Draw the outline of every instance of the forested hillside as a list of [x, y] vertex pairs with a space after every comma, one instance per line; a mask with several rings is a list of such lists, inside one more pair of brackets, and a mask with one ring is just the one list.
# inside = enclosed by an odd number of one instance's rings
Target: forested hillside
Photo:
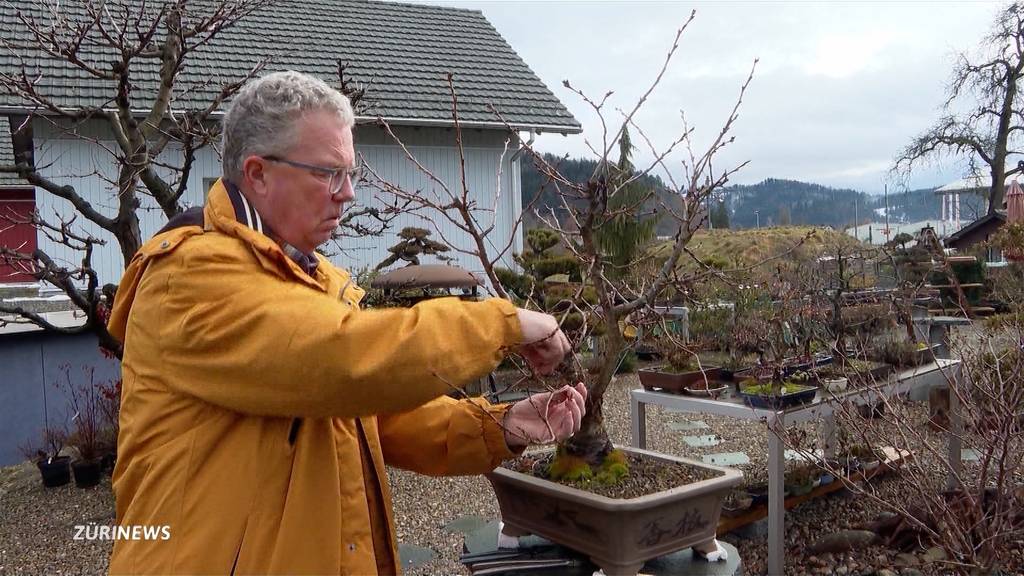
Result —
[[[912, 222], [941, 218], [941, 200], [931, 188], [889, 193], [887, 199], [882, 195], [871, 195], [856, 190], [835, 188], [799, 181], [771, 178], [754, 185], [733, 185], [723, 189], [724, 207], [712, 207], [713, 213], [720, 209], [726, 214], [716, 214], [716, 227], [726, 222], [733, 228], [754, 228], [759, 222], [762, 227], [777, 225], [825, 225], [840, 228], [859, 222], [884, 221], [886, 206], [892, 222]], [[573, 181], [583, 182], [592, 175], [597, 164], [594, 160], [564, 159], [546, 153], [545, 158], [549, 163], [558, 164], [562, 173]], [[522, 190], [524, 207], [532, 199], [543, 183], [543, 179], [531, 162], [524, 162], [522, 169]], [[984, 213], [985, 203], [982, 196], [963, 194], [961, 198], [961, 220], [972, 220]], [[653, 189], [662, 201], [678, 207], [679, 199], [659, 177], [645, 177], [642, 184]], [[553, 188], [548, 185], [534, 206], [546, 213], [549, 208], [560, 209], [560, 203]], [[657, 234], [663, 236], [674, 233], [673, 221], [663, 218], [658, 224]], [[528, 227], [536, 224], [535, 219], [527, 215]], [[652, 202], [648, 209], [653, 210], [656, 203]]]

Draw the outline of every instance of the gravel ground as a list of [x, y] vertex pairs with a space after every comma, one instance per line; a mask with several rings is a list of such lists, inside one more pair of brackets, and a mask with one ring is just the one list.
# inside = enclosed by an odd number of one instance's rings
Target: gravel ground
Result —
[[44, 488], [40, 481], [38, 469], [31, 463], [27, 463], [0, 469], [0, 575], [85, 574], [106, 573], [111, 542], [92, 540], [74, 540], [75, 526], [88, 524], [111, 525], [114, 519], [114, 503], [109, 481], [106, 477], [99, 486], [89, 489], [76, 489], [73, 483], [59, 488]]
[[[71, 486], [43, 490], [34, 466], [27, 464], [0, 469], [0, 574], [87, 574], [105, 572], [110, 543], [72, 540], [74, 525], [91, 523], [108, 524], [113, 522], [113, 501], [108, 480], [95, 489], [81, 490]], [[488, 520], [498, 517], [497, 504], [488, 482], [482, 477], [429, 478], [399, 470], [390, 470], [398, 537], [402, 543], [432, 550], [435, 559], [406, 570], [407, 574], [465, 574], [469, 572], [458, 562], [464, 534], [445, 529], [446, 525], [466, 515]], [[882, 506], [842, 492], [834, 496], [812, 500], [786, 515], [787, 574], [870, 574], [885, 567], [900, 575], [895, 552], [870, 546], [845, 555], [813, 557], [806, 550], [807, 545], [820, 537], [876, 518], [882, 511]], [[767, 442], [763, 424], [701, 415], [672, 413], [657, 407], [648, 407], [648, 448], [695, 459], [707, 453], [745, 451], [752, 463], [740, 467], [750, 484], [766, 479]], [[605, 403], [606, 424], [614, 443], [629, 444], [628, 390], [639, 386], [635, 376], [624, 376], [610, 386]], [[762, 524], [723, 537], [738, 548], [747, 574], [764, 574], [767, 548]], [[715, 447], [691, 448], [681, 440], [685, 434], [717, 434], [723, 441]], [[674, 432], [669, 423], [700, 419], [711, 428], [695, 432]], [[873, 483], [880, 493], [893, 495], [904, 489], [896, 475]], [[944, 574], [940, 564], [916, 566], [925, 574]], [[917, 421], [926, 421], [925, 410], [919, 406], [909, 413]], [[937, 469], [937, 464], [923, 457], [918, 460], [929, 469]], [[1024, 567], [1024, 553], [1018, 550], [1011, 552]]]

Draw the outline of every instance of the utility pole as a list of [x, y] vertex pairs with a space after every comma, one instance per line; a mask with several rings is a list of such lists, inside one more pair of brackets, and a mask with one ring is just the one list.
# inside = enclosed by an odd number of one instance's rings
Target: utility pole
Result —
[[887, 191], [887, 182], [884, 185], [885, 212], [885, 229], [886, 243], [887, 245], [890, 239], [889, 218], [889, 209]]

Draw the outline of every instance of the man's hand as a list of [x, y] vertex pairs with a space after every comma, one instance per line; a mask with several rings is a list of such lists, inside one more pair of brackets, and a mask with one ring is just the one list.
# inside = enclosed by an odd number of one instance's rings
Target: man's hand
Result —
[[532, 444], [560, 442], [574, 435], [579, 429], [582, 418], [586, 411], [585, 405], [587, 394], [586, 388], [581, 382], [572, 387], [567, 385], [554, 392], [535, 394], [512, 405], [506, 413], [503, 422], [505, 439], [508, 446], [513, 449]]
[[543, 375], [553, 372], [571, 350], [569, 341], [559, 328], [557, 320], [551, 315], [519, 308], [517, 310], [523, 341], [518, 350], [536, 372]]

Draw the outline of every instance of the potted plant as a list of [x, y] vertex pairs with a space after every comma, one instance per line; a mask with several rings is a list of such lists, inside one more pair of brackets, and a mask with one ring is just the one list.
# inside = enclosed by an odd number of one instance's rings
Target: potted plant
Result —
[[801, 465], [795, 467], [790, 473], [786, 474], [784, 483], [786, 489], [791, 496], [800, 496], [811, 492], [814, 488], [815, 484], [819, 477], [816, 468], [811, 465]]
[[919, 366], [932, 362], [933, 348], [927, 344], [893, 338], [889, 338], [876, 343], [872, 356], [876, 360], [883, 362], [901, 370]]
[[884, 458], [880, 451], [870, 446], [862, 445], [854, 445], [849, 450], [848, 455], [856, 458], [860, 469], [866, 473], [873, 471], [880, 466], [881, 462]]
[[95, 369], [87, 366], [83, 370], [87, 377], [80, 383], [73, 382], [70, 373], [70, 366], [64, 365], [63, 370], [65, 383], [63, 387], [66, 393], [73, 431], [68, 438], [68, 442], [77, 448], [79, 455], [71, 464], [76, 486], [83, 488], [93, 487], [99, 484], [102, 472], [101, 433], [102, 404], [100, 388], [95, 381]]
[[70, 463], [70, 457], [60, 455], [66, 440], [66, 433], [59, 429], [50, 427], [45, 427], [42, 433], [43, 448], [38, 447], [33, 443], [29, 443], [20, 448], [25, 457], [35, 462], [40, 472], [42, 482], [45, 487], [58, 487], [69, 483], [71, 478]]
[[110, 475], [113, 471], [117, 457], [117, 441], [119, 433], [119, 413], [122, 385], [122, 381], [119, 379], [99, 385], [100, 399], [100, 409], [102, 426], [99, 440], [102, 468]]
[[676, 393], [687, 392], [697, 394], [710, 394], [719, 393], [726, 390], [729, 386], [718, 384], [722, 370], [720, 366], [702, 365], [699, 355], [682, 348], [676, 348], [661, 353], [667, 364], [636, 371], [643, 388], [650, 390], [659, 390]]
[[755, 408], [764, 408], [777, 410], [811, 401], [815, 398], [817, 387], [807, 384], [809, 376], [805, 373], [794, 374], [791, 378], [784, 378], [780, 367], [774, 366], [772, 379], [765, 381], [750, 379], [741, 383], [739, 389], [741, 396], [747, 404]]
[[848, 378], [844, 376], [835, 376], [831, 377], [825, 377], [820, 380], [823, 389], [829, 393], [836, 394], [846, 391], [848, 386]]
[[729, 516], [737, 516], [748, 510], [753, 504], [753, 495], [742, 489], [738, 488], [730, 492], [723, 502], [722, 509], [722, 514]]

